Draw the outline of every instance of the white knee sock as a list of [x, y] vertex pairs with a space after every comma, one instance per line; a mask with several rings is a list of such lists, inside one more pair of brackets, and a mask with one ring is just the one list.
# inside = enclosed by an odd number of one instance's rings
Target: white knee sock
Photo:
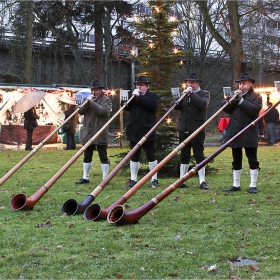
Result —
[[89, 175], [92, 164], [92, 162], [88, 163], [83, 163], [83, 178], [87, 180], [89, 179]]
[[198, 172], [198, 173], [200, 184], [203, 182], [205, 182], [205, 167], [202, 167]]
[[255, 170], [250, 169], [250, 178], [251, 176], [250, 188], [252, 187], [256, 187], [256, 183], [258, 175], [259, 169], [253, 169]]
[[[149, 162], [149, 169], [150, 171], [157, 165], [158, 161], [156, 160], [152, 162]], [[151, 180], [154, 181], [152, 180], [157, 180], [157, 173], [156, 173], [152, 176]]]
[[181, 178], [187, 173], [189, 168], [189, 164], [181, 164], [180, 167], [180, 178]]
[[108, 176], [109, 170], [109, 164], [101, 164], [101, 167], [103, 175], [103, 179], [104, 179]]
[[233, 170], [233, 186], [237, 188], [240, 187], [241, 171], [243, 170]]
[[140, 166], [140, 162], [136, 162], [130, 161], [130, 165], [131, 179], [132, 180], [136, 182], [137, 182], [137, 176]]

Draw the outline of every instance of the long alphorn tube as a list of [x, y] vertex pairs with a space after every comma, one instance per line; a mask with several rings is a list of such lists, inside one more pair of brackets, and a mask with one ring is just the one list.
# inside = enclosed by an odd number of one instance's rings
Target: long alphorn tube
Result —
[[108, 175], [91, 193], [85, 200], [80, 203], [79, 203], [74, 199], [70, 199], [65, 202], [62, 208], [62, 212], [63, 214], [72, 215], [83, 213], [85, 210], [94, 200], [104, 188], [111, 180], [124, 165], [139, 148], [145, 143], [148, 138], [155, 130], [159, 125], [170, 113], [180, 101], [184, 98], [187, 93], [183, 93], [182, 95], [170, 108], [161, 118], [149, 131], [131, 150], [122, 160]]
[[87, 102], [87, 99], [82, 105], [77, 108], [77, 110], [76, 110], [53, 131], [44, 139], [29, 153], [18, 163], [9, 171], [0, 179], [0, 186], [8, 180], [22, 165], [38, 151], [54, 134], [69, 120], [77, 113], [80, 108], [84, 106]]
[[235, 95], [226, 103], [214, 114], [201, 126], [195, 131], [187, 138], [181, 143], [168, 155], [149, 172], [126, 193], [120, 198], [110, 206], [107, 208], [102, 210], [100, 204], [93, 204], [87, 207], [84, 213], [85, 220], [106, 220], [108, 214], [113, 207], [117, 205], [122, 205], [150, 179], [153, 175], [157, 172], [172, 158], [183, 148], [198, 135], [198, 133], [202, 131], [235, 97], [236, 99], [236, 95]]
[[118, 115], [125, 107], [134, 97], [133, 95], [114, 115], [111, 119], [109, 119], [106, 123], [85, 145], [64, 165], [49, 181], [30, 197], [28, 199], [25, 194], [21, 193], [14, 196], [12, 198], [10, 202], [10, 207], [14, 210], [22, 210], [33, 209], [33, 207], [49, 189], [63, 174], [78, 158], [93, 142], [103, 131]]
[[262, 115], [252, 122], [242, 130], [229, 140], [225, 143], [217, 150], [189, 171], [183, 177], [172, 184], [155, 197], [148, 202], [137, 209], [125, 213], [123, 205], [117, 205], [110, 210], [107, 217], [107, 221], [112, 224], [118, 224], [118, 225], [135, 223], [148, 212], [177, 188], [187, 180], [194, 175], [204, 166], [208, 163], [223, 151], [245, 132], [250, 128], [257, 124], [259, 120], [263, 118], [267, 114], [268, 114], [271, 109], [279, 105], [280, 101], [278, 101], [275, 105], [270, 108]]

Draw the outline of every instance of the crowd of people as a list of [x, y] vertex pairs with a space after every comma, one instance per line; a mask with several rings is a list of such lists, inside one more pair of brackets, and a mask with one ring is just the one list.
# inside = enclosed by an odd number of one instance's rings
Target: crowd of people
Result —
[[[108, 144], [108, 127], [104, 128], [100, 134], [99, 132], [109, 120], [112, 109], [111, 99], [103, 93], [104, 88], [98, 80], [94, 80], [91, 85], [91, 94], [86, 98], [86, 102], [78, 111], [62, 128], [67, 137], [66, 150], [76, 149], [75, 137], [78, 115], [83, 115], [83, 127], [80, 133], [80, 141], [82, 145], [88, 144], [88, 140], [94, 139], [84, 152], [83, 163], [83, 175], [75, 184], [88, 184], [91, 170], [94, 150], [98, 152], [102, 173], [102, 179], [106, 178], [109, 172], [110, 163], [107, 152]], [[126, 125], [126, 136], [132, 150], [137, 144], [141, 147], [130, 157], [130, 177], [126, 185], [131, 188], [137, 183], [140, 166], [140, 157], [143, 149], [151, 170], [158, 165], [156, 146], [157, 136], [155, 131], [140, 145], [142, 139], [156, 123], [156, 115], [160, 100], [159, 96], [154, 92], [150, 91], [149, 87], [150, 83], [147, 76], [139, 76], [134, 83], [136, 88], [132, 93], [131, 98], [124, 108], [129, 113]], [[183, 83], [187, 88], [183, 91], [184, 97], [180, 102], [176, 102], [175, 110], [179, 112], [177, 124], [177, 129], [179, 136], [179, 143], [181, 143], [202, 126], [207, 121], [207, 111], [210, 100], [210, 92], [200, 88], [201, 81], [197, 73], [190, 73]], [[261, 95], [254, 90], [253, 85], [256, 81], [247, 73], [241, 73], [240, 77], [235, 81], [238, 85], [238, 89], [234, 93], [236, 97], [228, 103], [223, 110], [229, 115], [229, 121], [224, 138], [225, 143], [259, 117], [263, 105]], [[257, 182], [260, 165], [258, 159], [258, 144], [261, 131], [261, 125], [253, 125], [231, 144], [233, 184], [222, 191], [229, 192], [241, 191], [241, 175], [243, 164], [243, 148], [248, 161], [250, 178], [249, 193], [254, 194], [258, 193]], [[205, 128], [202, 128], [180, 151], [180, 179], [186, 174], [190, 168], [191, 152], [197, 165], [205, 159], [204, 151]], [[279, 111], [273, 107], [264, 118], [267, 131], [269, 145], [277, 143], [276, 131], [275, 127], [279, 119]], [[35, 108], [31, 108], [25, 115], [24, 127], [27, 131], [26, 150], [32, 150], [32, 134], [37, 118]], [[205, 181], [205, 166], [198, 170], [199, 188], [207, 191], [209, 187]], [[65, 120], [77, 110], [77, 106], [73, 104], [64, 112]], [[154, 173], [151, 179], [151, 185], [154, 189], [159, 186], [158, 174]], [[187, 188], [187, 184], [183, 183], [178, 188]], [[268, 111], [273, 103], [267, 103]]]

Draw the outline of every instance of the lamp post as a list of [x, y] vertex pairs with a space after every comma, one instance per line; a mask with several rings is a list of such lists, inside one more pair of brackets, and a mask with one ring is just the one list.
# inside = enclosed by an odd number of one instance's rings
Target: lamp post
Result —
[[135, 74], [135, 57], [139, 56], [138, 55], [138, 49], [134, 46], [133, 45], [131, 52], [132, 57], [131, 66], [131, 83], [130, 87], [132, 91], [134, 88], [134, 86], [133, 82], [134, 84]]
[[[119, 129], [117, 133], [117, 136], [119, 140], [119, 145], [121, 149], [123, 146], [123, 111], [121, 111], [119, 115]], [[128, 101], [128, 94], [130, 90], [123, 90], [121, 87], [119, 90], [119, 105], [121, 108], [121, 102], [124, 101], [124, 102]], [[112, 96], [115, 96], [116, 92], [115, 90], [112, 90], [110, 91]]]

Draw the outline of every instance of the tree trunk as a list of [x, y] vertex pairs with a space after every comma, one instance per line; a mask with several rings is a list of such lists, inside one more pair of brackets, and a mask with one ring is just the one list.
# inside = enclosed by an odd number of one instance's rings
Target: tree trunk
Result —
[[[71, 45], [76, 64], [75, 65], [76, 69], [75, 74], [75, 84], [78, 83], [80, 82], [78, 81], [82, 81], [87, 84], [88, 82], [85, 77], [84, 73], [85, 73], [83, 65], [83, 63], [81, 51], [79, 46], [77, 37], [74, 36], [71, 25], [72, 23], [72, 19], [71, 17], [67, 12], [65, 17], [66, 21], [67, 32], [68, 34], [68, 38], [71, 38], [71, 40], [69, 40], [70, 45]], [[69, 10], [71, 9], [71, 4], [70, 6], [67, 0], [65, 3], [65, 6], [68, 11]]]
[[234, 81], [240, 76], [242, 63], [244, 60], [244, 55], [242, 39], [242, 31], [239, 22], [238, 6], [238, 2], [236, 1], [227, 0], [228, 11], [229, 17], [229, 22], [231, 33], [231, 54], [230, 56], [233, 67], [232, 77], [233, 87], [237, 87]]
[[103, 51], [103, 35], [102, 20], [104, 16], [104, 7], [102, 1], [97, 1], [94, 6], [94, 10], [95, 28], [95, 61], [96, 65], [95, 67], [96, 73], [96, 77], [103, 85], [104, 81], [104, 72]]
[[31, 84], [32, 64], [32, 34], [33, 14], [33, 1], [26, 1], [26, 29], [25, 27], [26, 32], [26, 36], [25, 55], [24, 74], [24, 81], [22, 81], [26, 84]]
[[224, 24], [225, 30], [222, 30], [223, 34], [226, 31], [232, 41], [228, 42], [216, 28], [212, 22], [207, 5], [207, 0], [200, 0], [196, 2], [200, 9], [203, 16], [208, 29], [211, 34], [220, 45], [230, 57], [230, 66], [232, 70], [232, 87], [237, 88], [235, 81], [239, 76], [241, 72], [241, 65], [244, 59], [244, 56], [242, 40], [242, 31], [240, 27], [239, 21], [238, 6], [238, 2], [236, 1], [227, 0], [227, 4], [229, 20], [228, 27], [225, 21]]
[[105, 85], [107, 88], [111, 88], [112, 84], [112, 79], [111, 75], [112, 71], [111, 63], [112, 51], [112, 45], [110, 28], [111, 16], [111, 11], [113, 10], [108, 8], [105, 16], [105, 20], [104, 24], [105, 28], [104, 32], [105, 50], [105, 61], [104, 65], [105, 79]]

